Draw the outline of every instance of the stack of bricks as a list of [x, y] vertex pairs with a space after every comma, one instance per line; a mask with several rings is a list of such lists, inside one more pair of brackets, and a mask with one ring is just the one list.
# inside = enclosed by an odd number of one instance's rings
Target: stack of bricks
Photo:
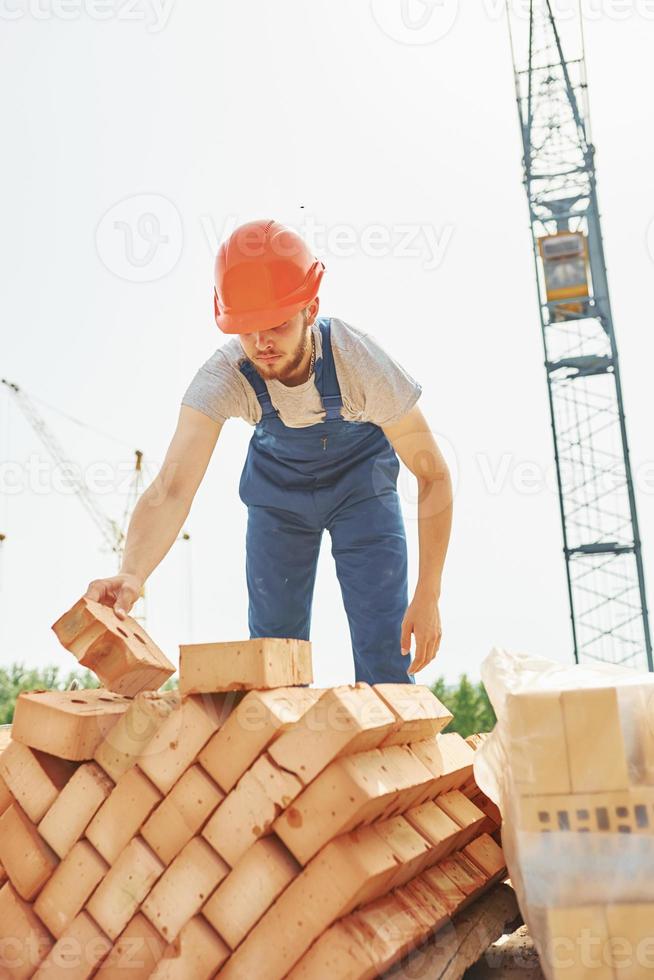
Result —
[[[654, 686], [630, 684], [619, 687], [509, 694], [506, 706], [507, 757], [510, 762], [511, 799], [505, 815], [510, 829], [522, 891], [534, 937], [540, 937], [540, 952], [552, 980], [590, 978], [598, 980], [635, 980], [650, 975], [654, 967], [654, 732]], [[647, 955], [647, 964], [637, 957]]]
[[106, 686], [96, 691], [29, 692], [18, 699], [10, 743], [0, 756], [0, 977], [83, 980], [88, 977], [168, 980], [312, 978], [376, 978], [506, 874], [495, 818], [471, 780], [474, 747], [455, 733], [442, 733], [452, 717], [427, 687], [406, 684], [354, 685], [319, 690], [312, 687], [310, 644], [299, 640], [267, 639], [180, 647], [180, 692], [151, 691], [173, 668], [133, 621], [113, 621], [111, 612], [85, 600], [54, 624], [57, 633], [82, 662], [92, 663]]

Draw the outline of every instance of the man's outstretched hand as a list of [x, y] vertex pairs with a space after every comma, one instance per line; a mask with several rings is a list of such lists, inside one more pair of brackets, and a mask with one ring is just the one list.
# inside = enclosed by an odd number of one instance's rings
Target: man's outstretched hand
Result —
[[142, 592], [143, 584], [135, 575], [128, 573], [120, 573], [116, 576], [90, 581], [85, 597], [108, 606], [112, 606], [117, 617], [124, 620]]
[[402, 654], [408, 656], [411, 652], [411, 637], [415, 635], [415, 656], [408, 670], [409, 674], [416, 674], [433, 660], [439, 648], [442, 634], [440, 616], [437, 600], [427, 594], [417, 592], [407, 610], [402, 624], [401, 639]]

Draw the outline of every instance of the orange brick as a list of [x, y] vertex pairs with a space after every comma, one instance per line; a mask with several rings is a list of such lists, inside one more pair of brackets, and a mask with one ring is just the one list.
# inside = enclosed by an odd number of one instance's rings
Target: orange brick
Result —
[[297, 722], [324, 692], [312, 688], [288, 687], [269, 691], [250, 691], [243, 698], [199, 755], [199, 762], [225, 792], [229, 792], [236, 784], [238, 780], [272, 741]]
[[82, 909], [85, 903], [108, 869], [107, 864], [87, 841], [78, 841], [58, 866], [41, 891], [34, 905], [34, 910], [53, 936], [59, 938], [70, 925]]
[[418, 921], [422, 923], [423, 929], [422, 940], [436, 931], [449, 920], [450, 916], [446, 902], [431, 889], [419, 876], [396, 891], [398, 901], [412, 913]]
[[139, 759], [138, 766], [164, 795], [170, 791], [175, 783], [195, 760], [197, 755], [220, 724], [220, 710], [224, 707], [226, 711], [234, 704], [229, 695], [220, 695], [215, 699], [190, 697], [183, 700], [179, 708], [168, 716], [149, 743], [146, 755]]
[[165, 868], [156, 856], [138, 836], [132, 840], [120, 855], [87, 903], [87, 910], [104, 932], [113, 940], [119, 936], [135, 913]]
[[59, 858], [64, 858], [83, 834], [93, 816], [109, 795], [113, 787], [113, 783], [96, 763], [85, 763], [79, 767], [61, 791], [39, 824], [37, 829]]
[[122, 620], [115, 615], [113, 608], [83, 597], [72, 608], [53, 624], [52, 628], [65, 648], [74, 654], [80, 663], [96, 673], [102, 684], [110, 690], [125, 695], [133, 696], [144, 690], [156, 690], [175, 672], [175, 668], [151, 639], [136, 620], [129, 616]]
[[195, 916], [182, 930], [174, 943], [169, 946], [151, 976], [152, 980], [208, 980], [216, 974], [229, 955], [229, 949], [202, 916]]
[[291, 803], [302, 789], [300, 782], [291, 774], [279, 769], [264, 755], [242, 776], [237, 785], [227, 796], [207, 823], [201, 834], [233, 868], [256, 840], [268, 833], [280, 811]]
[[0, 774], [14, 797], [34, 823], [38, 823], [43, 817], [76, 768], [73, 764], [42, 752], [31, 749], [21, 743], [12, 741], [0, 757]]
[[454, 849], [460, 834], [460, 826], [431, 800], [406, 810], [405, 817], [408, 823], [428, 841], [431, 847], [431, 851], [427, 866], [435, 864]]
[[135, 763], [138, 757], [147, 755], [149, 746], [157, 731], [166, 719], [180, 705], [180, 698], [177, 692], [165, 692], [161, 693], [146, 691], [137, 695], [128, 708], [97, 748], [93, 758], [111, 778], [115, 783]]
[[462, 829], [454, 845], [458, 848], [462, 848], [476, 836], [480, 833], [486, 818], [483, 812], [458, 790], [452, 790], [447, 793], [439, 795], [434, 802], [442, 810]]
[[501, 813], [496, 803], [491, 800], [482, 792], [478, 792], [473, 801], [477, 807], [483, 811], [487, 817], [488, 823], [483, 829], [490, 833], [502, 825], [502, 818]]
[[35, 976], [35, 980], [85, 980], [93, 975], [97, 967], [106, 956], [111, 948], [111, 943], [88, 914], [82, 911], [61, 936], [40, 967]]
[[202, 909], [203, 914], [231, 949], [235, 949], [275, 900], [300, 871], [299, 865], [281, 842], [275, 836], [269, 836], [254, 843], [220, 885]]
[[405, 816], [398, 816], [388, 820], [376, 821], [371, 825], [371, 829], [384, 840], [395, 856], [398, 862], [397, 870], [389, 882], [389, 889], [398, 887], [408, 881], [421, 871], [430, 861], [432, 853], [432, 847], [429, 841], [411, 825]]
[[372, 689], [388, 706], [396, 718], [395, 731], [387, 736], [382, 745], [404, 744], [432, 737], [442, 731], [452, 720], [453, 716], [445, 706], [438, 700], [429, 687], [402, 683], [375, 684]]
[[7, 784], [2, 776], [0, 776], [0, 815], [14, 802], [14, 798], [7, 785]]
[[28, 746], [71, 761], [91, 760], [98, 745], [129, 707], [128, 699], [104, 689], [67, 691], [39, 691], [20, 694], [17, 700], [12, 729], [12, 738]]
[[525, 795], [540, 794], [562, 794], [571, 792], [571, 786], [567, 746], [560, 692], [554, 691], [533, 692], [529, 691], [508, 695], [506, 701], [506, 719], [508, 738], [507, 750], [511, 761], [511, 772], [517, 792]]
[[[594, 688], [596, 689], [562, 691], [561, 700], [572, 791], [577, 793], [627, 790], [630, 784], [627, 751], [621, 720], [619, 692], [616, 688]], [[554, 791], [537, 788], [537, 792], [542, 793]]]
[[463, 850], [464, 855], [490, 879], [506, 877], [506, 865], [502, 849], [488, 834], [484, 834], [468, 844]]
[[488, 876], [481, 871], [477, 866], [472, 864], [460, 851], [440, 862], [439, 866], [445, 875], [451, 879], [466, 896], [466, 904], [484, 889], [488, 882]]
[[397, 791], [395, 798], [391, 799], [380, 815], [378, 819], [387, 819], [402, 812], [426, 798], [430, 798], [433, 792], [433, 776], [411, 749], [410, 745], [392, 745], [380, 748], [383, 759], [383, 769], [391, 779]]
[[138, 769], [134, 768], [129, 770], [121, 777], [110, 795], [98, 811], [86, 830], [86, 836], [96, 849], [109, 864], [113, 864], [132, 838], [137, 834], [142, 824], [161, 800], [161, 794]]
[[352, 686], [342, 686], [325, 690], [321, 698], [306, 712], [298, 723], [286, 730], [270, 747], [269, 752], [275, 762], [298, 777], [306, 786], [335, 759], [345, 755], [376, 748], [396, 727], [396, 716], [367, 684], [360, 683]]
[[474, 760], [474, 752], [458, 733], [446, 733], [411, 744], [411, 750], [432, 774], [433, 779], [429, 798], [433, 798], [438, 794], [462, 787], [472, 774], [472, 764]]
[[431, 780], [431, 774], [408, 752], [403, 752], [401, 746], [391, 746], [383, 750], [377, 749], [339, 758], [328, 766], [275, 821], [273, 828], [301, 864], [306, 864], [327, 841], [360, 825], [382, 817], [389, 818], [409, 806], [424, 783]]
[[423, 883], [433, 890], [436, 895], [443, 901], [450, 915], [454, 915], [466, 902], [466, 895], [456, 883], [449, 876], [445, 874], [439, 864], [423, 871], [420, 876]]
[[188, 769], [143, 825], [141, 835], [164, 864], [168, 865], [199, 830], [224, 798], [224, 794], [198, 764]]
[[180, 691], [184, 694], [228, 692], [238, 690], [267, 689], [312, 683], [311, 643], [307, 641], [297, 639], [263, 638], [232, 642], [180, 645]]
[[386, 969], [416, 946], [425, 934], [424, 926], [399, 900], [400, 888], [393, 893], [385, 896], [357, 910], [343, 920], [349, 933], [357, 937], [361, 946], [366, 949], [376, 965], [377, 971], [374, 976]]
[[137, 913], [130, 921], [115, 943], [109, 955], [103, 963], [95, 976], [104, 980], [121, 980], [127, 976], [130, 980], [147, 980], [161, 958], [167, 945], [158, 932], [141, 913]]
[[142, 911], [163, 937], [172, 942], [176, 938], [184, 925], [200, 911], [201, 907], [229, 872], [229, 867], [203, 839], [195, 837], [183, 849], [157, 883], [143, 903]]
[[349, 918], [336, 923], [322, 934], [287, 975], [287, 980], [323, 980], [327, 977], [346, 977], [350, 980], [372, 980], [379, 975], [379, 969], [371, 954], [369, 937], [366, 943], [347, 928], [344, 922], [349, 922]]
[[315, 940], [338, 918], [349, 913], [357, 905], [367, 900], [394, 872], [397, 863], [391, 851], [370, 827], [362, 831], [345, 836], [328, 844], [288, 886], [233, 954], [220, 973], [221, 980], [240, 980], [244, 977], [264, 977], [268, 980], [282, 980]]
[[16, 980], [27, 980], [32, 977], [39, 965], [54, 945], [54, 941], [30, 906], [20, 898], [10, 884], [6, 883], [0, 890], [0, 977]]
[[32, 901], [53, 872], [58, 863], [55, 855], [38, 833], [37, 829], [17, 804], [13, 804], [0, 818], [0, 860], [13, 887], [24, 900]]

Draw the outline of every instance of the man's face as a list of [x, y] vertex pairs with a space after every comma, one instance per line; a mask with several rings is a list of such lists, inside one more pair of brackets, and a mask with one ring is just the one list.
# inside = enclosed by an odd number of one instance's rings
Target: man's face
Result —
[[286, 378], [291, 378], [306, 358], [311, 346], [311, 324], [315, 318], [315, 313], [311, 316], [311, 308], [300, 312], [276, 327], [263, 331], [240, 335], [240, 340], [245, 354], [264, 379], [274, 379], [284, 382]]

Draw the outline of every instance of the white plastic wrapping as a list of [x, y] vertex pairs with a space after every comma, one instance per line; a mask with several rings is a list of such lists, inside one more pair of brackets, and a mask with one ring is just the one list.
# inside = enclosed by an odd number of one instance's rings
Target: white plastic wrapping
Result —
[[509, 872], [525, 920], [536, 945], [548, 980], [592, 978], [599, 980], [637, 980], [654, 976], [654, 676], [607, 664], [567, 665], [494, 647], [482, 665], [482, 677], [498, 719], [494, 732], [475, 753], [474, 770], [477, 785], [499, 806], [503, 818], [502, 841]]

